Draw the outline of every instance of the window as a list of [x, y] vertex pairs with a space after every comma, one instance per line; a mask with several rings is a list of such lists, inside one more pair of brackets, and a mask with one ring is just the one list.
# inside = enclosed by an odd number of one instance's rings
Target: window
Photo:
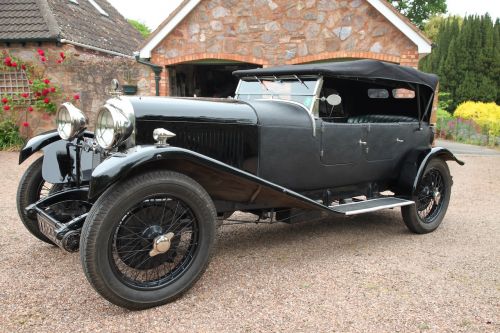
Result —
[[397, 99], [411, 99], [415, 98], [415, 91], [403, 88], [399, 88], [397, 89], [393, 89], [392, 92], [392, 96]]
[[100, 14], [108, 17], [110, 15], [105, 11], [104, 11], [100, 5], [96, 2], [93, 0], [88, 0], [98, 11]]
[[389, 98], [389, 94], [388, 90], [384, 89], [368, 89], [368, 94], [369, 98], [378, 99], [385, 99]]
[[236, 98], [242, 100], [277, 99], [292, 101], [299, 103], [309, 110], [312, 109], [315, 98], [315, 92], [319, 83], [318, 77], [305, 78], [285, 77], [274, 77], [272, 78], [245, 78], [241, 80], [236, 93]]

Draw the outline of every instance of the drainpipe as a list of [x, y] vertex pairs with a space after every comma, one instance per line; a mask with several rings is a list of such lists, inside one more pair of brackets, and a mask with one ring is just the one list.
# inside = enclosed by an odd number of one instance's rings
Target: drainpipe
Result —
[[162, 66], [154, 64], [150, 62], [140, 58], [140, 52], [136, 52], [134, 53], [136, 61], [141, 64], [148, 66], [152, 69], [155, 75], [155, 84], [156, 96], [160, 96], [159, 89], [160, 91], [160, 85], [161, 75], [163, 68]]

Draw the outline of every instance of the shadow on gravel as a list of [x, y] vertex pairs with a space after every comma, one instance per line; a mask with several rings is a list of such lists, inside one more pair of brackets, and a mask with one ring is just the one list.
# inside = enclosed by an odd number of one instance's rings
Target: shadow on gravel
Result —
[[[223, 226], [218, 239], [218, 250], [216, 254], [228, 251], [264, 251], [270, 247], [276, 248], [281, 247], [285, 248], [290, 245], [314, 247], [315, 243], [319, 247], [324, 247], [324, 243], [334, 246], [345, 244], [351, 244], [359, 242], [366, 246], [370, 244], [413, 235], [406, 229], [399, 211], [391, 211], [387, 212], [377, 212], [351, 217], [341, 217], [334, 216], [330, 218], [308, 222], [303, 222], [289, 225], [285, 223], [267, 224], [250, 224], [230, 226]], [[317, 240], [322, 241], [320, 245]]]
[[[333, 216], [325, 219], [308, 222], [308, 221], [295, 224], [278, 223], [272, 224], [250, 224], [223, 226], [218, 238], [215, 256], [229, 254], [234, 251], [238, 253], [245, 252], [265, 251], [271, 247], [275, 249], [280, 248], [286, 250], [288, 246], [297, 246], [313, 248], [323, 248], [325, 244], [337, 247], [360, 242], [366, 247], [370, 244], [413, 235], [406, 228], [398, 211], [370, 213], [358, 216], [350, 217]], [[65, 253], [56, 246], [41, 243], [25, 254], [41, 261], [48, 265], [71, 265], [79, 262], [79, 253]]]

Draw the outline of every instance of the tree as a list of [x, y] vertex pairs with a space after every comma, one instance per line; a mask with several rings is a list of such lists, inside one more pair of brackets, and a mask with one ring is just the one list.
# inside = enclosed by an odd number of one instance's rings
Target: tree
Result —
[[[420, 65], [421, 70], [438, 74], [440, 78], [440, 90], [449, 94], [451, 100], [446, 110], [453, 112], [459, 104], [466, 101], [487, 102], [500, 103], [500, 21], [493, 22], [490, 16], [487, 14], [483, 16], [469, 16], [463, 19], [458, 17], [450, 17], [443, 20], [438, 24], [438, 32], [434, 40], [436, 45], [431, 54], [421, 60]], [[432, 20], [428, 24], [436, 25]]]
[[436, 41], [438, 35], [440, 30], [440, 26], [447, 20], [444, 16], [433, 16], [428, 20], [423, 29], [424, 32], [427, 37], [433, 41]]
[[128, 21], [135, 29], [139, 31], [144, 38], [147, 38], [151, 33], [151, 31], [149, 27], [148, 27], [143, 23], [136, 20], [130, 19], [128, 19]]
[[423, 29], [426, 21], [431, 17], [441, 14], [445, 14], [447, 10], [446, 0], [435, 0], [431, 1], [427, 0], [386, 0], [390, 3], [404, 15], [407, 17], [416, 25], [421, 29]]

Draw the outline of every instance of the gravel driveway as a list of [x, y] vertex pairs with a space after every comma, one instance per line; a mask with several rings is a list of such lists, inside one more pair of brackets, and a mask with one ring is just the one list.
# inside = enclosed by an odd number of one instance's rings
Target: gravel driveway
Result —
[[443, 225], [434, 233], [422, 236], [409, 233], [401, 220], [399, 210], [391, 210], [345, 219], [336, 217], [323, 221], [289, 226], [285, 224], [266, 225], [224, 226], [218, 241], [216, 255], [204, 276], [188, 293], [174, 303], [142, 312], [129, 312], [108, 303], [93, 290], [84, 277], [77, 254], [69, 254], [36, 240], [22, 226], [16, 211], [15, 196], [18, 180], [29, 163], [17, 166], [17, 153], [0, 153], [0, 176], [3, 181], [0, 208], [0, 332], [72, 332], [81, 331], [124, 332], [208, 332], [267, 332], [271, 331], [318, 332], [500, 332], [500, 326], [500, 156], [462, 156], [467, 166], [449, 165], [454, 178], [453, 197]]

